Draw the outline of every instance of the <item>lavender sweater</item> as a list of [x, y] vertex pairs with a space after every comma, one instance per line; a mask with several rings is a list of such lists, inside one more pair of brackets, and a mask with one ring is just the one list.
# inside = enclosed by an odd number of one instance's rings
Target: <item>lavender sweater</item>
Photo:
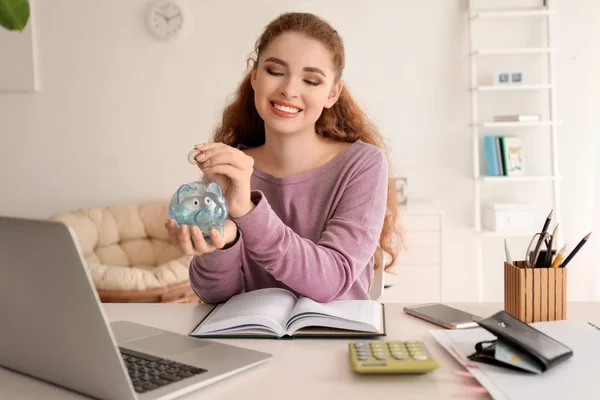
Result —
[[374, 146], [358, 140], [324, 165], [314, 170], [295, 176], [279, 178], [254, 168], [251, 183], [251, 198], [257, 207], [248, 214], [233, 220], [238, 228], [238, 238], [233, 246], [192, 258], [190, 266], [190, 277], [192, 288], [205, 303], [217, 303], [225, 301], [235, 294], [263, 288], [280, 287], [320, 302], [326, 302], [339, 299], [368, 299], [369, 288], [373, 278], [374, 254], [382, 228], [386, 209], [388, 175], [387, 162], [383, 153]]

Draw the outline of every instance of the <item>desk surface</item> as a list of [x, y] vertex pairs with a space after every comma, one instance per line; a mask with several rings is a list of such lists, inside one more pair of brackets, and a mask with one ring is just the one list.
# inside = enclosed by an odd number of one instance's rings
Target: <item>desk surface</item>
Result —
[[[386, 304], [387, 339], [412, 340], [424, 340], [434, 357], [441, 361], [443, 367], [429, 374], [410, 376], [363, 376], [355, 374], [349, 369], [347, 340], [331, 339], [300, 339], [283, 341], [266, 339], [229, 339], [220, 341], [274, 354], [272, 359], [256, 367], [201, 389], [181, 399], [235, 399], [244, 397], [262, 399], [358, 399], [373, 398], [378, 400], [404, 398], [435, 399], [481, 399], [489, 396], [467, 391], [464, 387], [477, 382], [454, 372], [462, 367], [431, 337], [428, 331], [436, 326], [407, 315], [402, 310], [403, 304]], [[128, 320], [176, 332], [187, 334], [211, 307], [197, 304], [103, 304], [109, 321]], [[0, 399], [83, 399], [83, 397], [44, 383], [7, 370], [0, 367]], [[581, 303], [568, 304], [568, 319], [583, 319], [600, 325], [600, 303]], [[502, 303], [464, 303], [451, 305], [484, 317], [502, 309]]]

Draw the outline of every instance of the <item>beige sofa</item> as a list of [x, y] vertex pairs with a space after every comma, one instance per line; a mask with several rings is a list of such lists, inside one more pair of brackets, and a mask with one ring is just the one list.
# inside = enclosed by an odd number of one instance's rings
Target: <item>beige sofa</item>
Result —
[[165, 223], [168, 218], [168, 201], [156, 201], [139, 204], [120, 205], [109, 207], [80, 209], [52, 216], [50, 219], [61, 221], [73, 229], [102, 302], [183, 302], [198, 301], [189, 284], [189, 264], [192, 257], [184, 255], [175, 245], [169, 243]]

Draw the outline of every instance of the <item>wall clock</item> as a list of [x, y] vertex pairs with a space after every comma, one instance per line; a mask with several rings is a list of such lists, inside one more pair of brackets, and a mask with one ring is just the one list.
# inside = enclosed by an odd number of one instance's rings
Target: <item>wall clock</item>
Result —
[[185, 19], [184, 18], [184, 10], [175, 0], [162, 0], [153, 3], [149, 10], [148, 17], [149, 28], [151, 32], [156, 38], [165, 40], [172, 39], [178, 36], [183, 28]]

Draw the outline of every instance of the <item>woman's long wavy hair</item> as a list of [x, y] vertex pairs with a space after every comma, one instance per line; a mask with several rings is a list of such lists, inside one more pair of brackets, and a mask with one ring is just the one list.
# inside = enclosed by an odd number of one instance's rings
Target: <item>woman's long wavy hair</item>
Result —
[[[235, 94], [223, 112], [222, 119], [215, 129], [214, 140], [232, 146], [243, 145], [255, 148], [265, 143], [265, 131], [264, 122], [255, 108], [253, 89], [251, 85], [252, 70], [250, 69], [240, 84]], [[340, 80], [345, 64], [345, 55], [343, 42], [338, 33], [325, 21], [310, 13], [284, 13], [267, 25], [255, 44], [255, 57], [249, 58], [248, 62], [254, 62], [252, 67], [256, 69], [261, 53], [273, 39], [285, 32], [297, 32], [319, 41], [331, 51], [333, 64], [336, 71], [336, 82]], [[359, 139], [379, 147], [387, 155], [387, 150], [382, 137], [376, 128], [352, 97], [344, 86], [336, 103], [330, 108], [325, 108], [316, 123], [315, 130], [318, 135], [338, 141], [353, 142]], [[387, 269], [395, 260], [399, 251], [402, 236], [397, 230], [398, 210], [396, 200], [396, 188], [394, 180], [390, 178], [388, 186], [386, 214], [375, 257], [375, 267]], [[384, 264], [384, 252], [388, 254], [389, 262]], [[389, 171], [391, 167], [388, 159]]]

